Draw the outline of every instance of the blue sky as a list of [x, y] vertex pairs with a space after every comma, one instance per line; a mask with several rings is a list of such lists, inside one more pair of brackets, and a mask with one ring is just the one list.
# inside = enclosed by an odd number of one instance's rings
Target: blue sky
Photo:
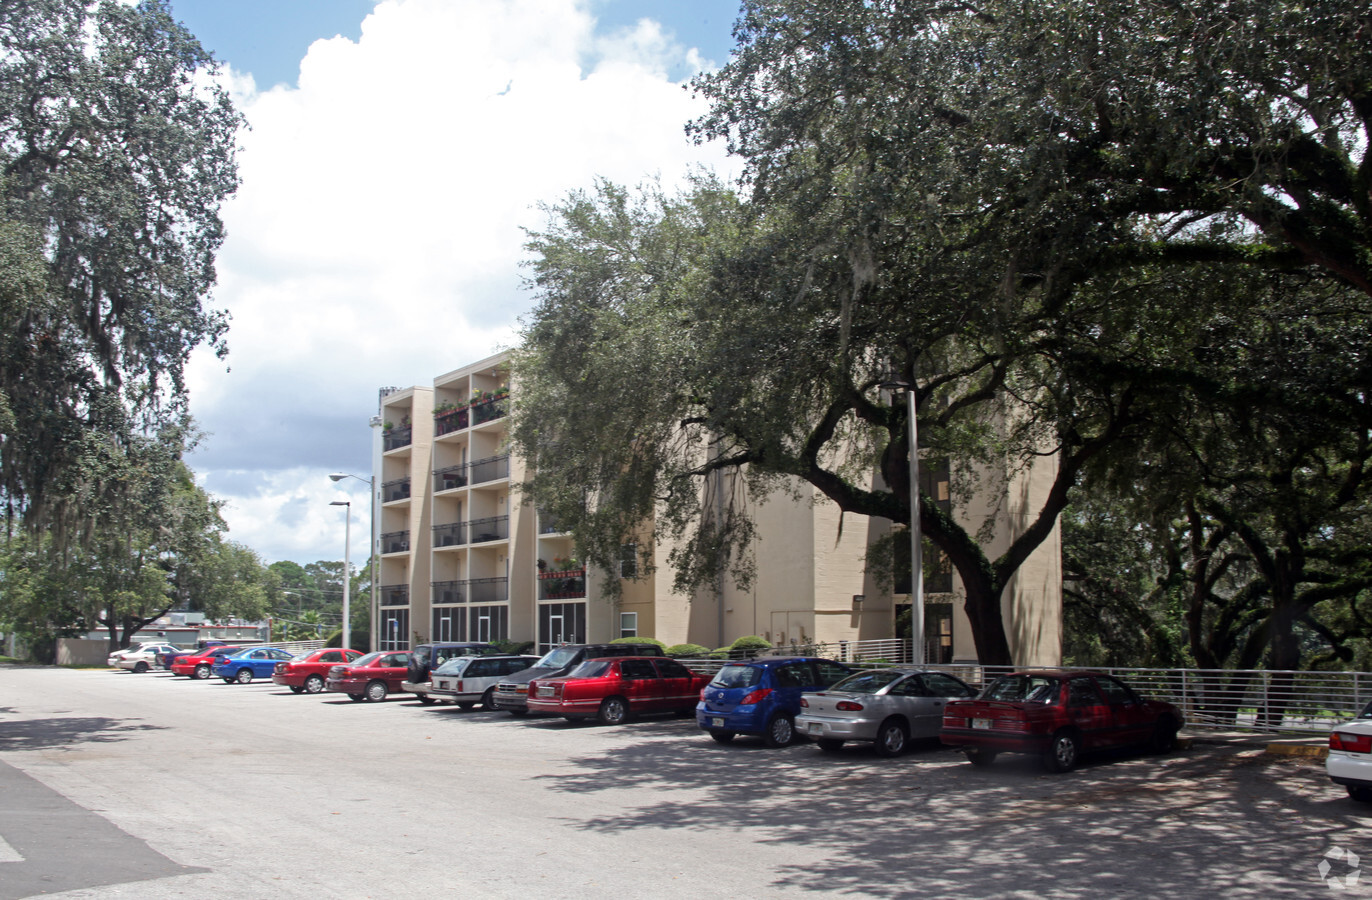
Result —
[[[254, 76], [259, 87], [268, 88], [279, 83], [295, 85], [301, 58], [314, 40], [339, 35], [355, 41], [360, 37], [362, 21], [376, 4], [376, 0], [170, 0], [173, 13], [218, 59]], [[600, 0], [589, 5], [604, 30], [625, 27], [645, 17], [661, 22], [679, 43], [698, 48], [705, 58], [724, 63], [732, 46], [731, 29], [740, 5], [738, 0]], [[679, 78], [683, 71], [671, 73]]]
[[217, 259], [218, 284], [210, 303], [231, 315], [228, 363], [198, 352], [190, 366], [191, 409], [207, 437], [188, 460], [203, 486], [223, 501], [231, 538], [255, 549], [266, 561], [340, 558], [342, 518], [332, 500], [351, 499], [354, 535], [366, 532], [368, 497], [366, 485], [348, 478], [334, 485], [327, 473], [371, 474], [371, 429], [380, 386], [430, 385], [435, 377], [513, 346], [532, 299], [521, 279], [526, 230], [545, 224], [541, 208], [604, 177], [629, 186], [656, 179], [670, 189], [699, 166], [732, 178], [738, 166], [717, 143], [695, 146], [683, 126], [706, 110], [688, 86], [691, 75], [727, 62], [737, 2], [717, 0], [170, 0], [172, 11], [225, 65], [219, 76], [251, 126], [240, 134], [240, 189], [222, 210], [228, 236]]

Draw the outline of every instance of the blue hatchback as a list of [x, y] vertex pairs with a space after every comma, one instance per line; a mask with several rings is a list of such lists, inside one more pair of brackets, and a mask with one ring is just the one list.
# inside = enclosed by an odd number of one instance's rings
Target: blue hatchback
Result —
[[794, 718], [799, 711], [801, 695], [806, 692], [824, 690], [853, 672], [849, 667], [831, 660], [805, 657], [777, 657], [732, 662], [724, 666], [702, 692], [702, 697], [696, 708], [697, 723], [716, 741], [726, 744], [738, 734], [760, 735], [768, 747], [779, 747], [789, 745], [795, 739]]
[[277, 662], [293, 659], [293, 654], [288, 651], [273, 647], [256, 646], [242, 649], [217, 661], [212, 670], [213, 674], [228, 683], [249, 684], [256, 678], [270, 678]]

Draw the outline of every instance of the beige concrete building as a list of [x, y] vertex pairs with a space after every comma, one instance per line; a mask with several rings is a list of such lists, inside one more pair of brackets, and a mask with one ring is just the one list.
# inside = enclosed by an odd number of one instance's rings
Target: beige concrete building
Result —
[[[778, 646], [893, 639], [897, 614], [909, 604], [908, 587], [868, 572], [867, 550], [892, 532], [888, 520], [841, 514], [836, 506], [805, 483], [793, 494], [749, 499], [759, 538], [753, 549], [756, 577], [746, 592], [725, 578], [720, 585], [686, 594], [673, 590], [667, 547], [646, 547], [655, 569], [641, 572], [636, 559], [646, 549], [629, 545], [617, 572], [586, 570], [569, 535], [539, 516], [514, 488], [523, 478], [522, 462], [508, 452], [506, 412], [511, 388], [506, 354], [500, 354], [436, 377], [432, 385], [385, 392], [379, 405], [383, 429], [373, 462], [381, 499], [378, 520], [380, 602], [373, 628], [378, 649], [401, 649], [430, 640], [533, 640], [540, 651], [564, 642], [604, 641], [631, 635], [719, 648], [744, 635], [761, 635]], [[1052, 483], [1052, 459], [1021, 472], [925, 465], [924, 488], [970, 528], [991, 535], [990, 554], [998, 554], [1030, 520]], [[1061, 657], [1061, 547], [1056, 530], [1018, 574], [1003, 600], [1012, 649], [1019, 664], [1055, 665]], [[932, 558], [926, 561], [926, 657], [933, 663], [976, 659], [955, 576]], [[605, 600], [605, 578], [621, 579], [619, 597]], [[972, 484], [964, 499], [958, 485]]]

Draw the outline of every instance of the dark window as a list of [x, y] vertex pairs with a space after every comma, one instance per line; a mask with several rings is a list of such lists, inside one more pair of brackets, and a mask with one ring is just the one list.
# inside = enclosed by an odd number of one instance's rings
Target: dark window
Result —
[[808, 686], [813, 680], [809, 665], [804, 663], [794, 663], [780, 666], [775, 669], [775, 683], [778, 688], [791, 688]]
[[1105, 697], [1108, 704], [1119, 705], [1135, 702], [1137, 697], [1132, 690], [1122, 683], [1110, 677], [1101, 676], [1096, 679], [1098, 687]]
[[825, 687], [830, 687], [850, 674], [849, 670], [837, 664], [824, 660], [816, 660], [815, 665], [819, 678], [818, 683]]
[[690, 671], [684, 666], [675, 660], [669, 659], [658, 659], [656, 664], [661, 675], [666, 678], [687, 678], [691, 677]]
[[919, 676], [913, 676], [897, 684], [889, 693], [896, 696], [911, 697], [928, 697], [933, 695]]
[[481, 677], [491, 677], [502, 673], [498, 672], [493, 664], [496, 661], [483, 659], [476, 659], [471, 661], [464, 671], [464, 677], [476, 678]]
[[957, 679], [942, 673], [926, 673], [921, 677], [934, 696], [949, 697], [972, 697], [975, 692], [969, 687]]
[[1092, 679], [1085, 677], [1080, 677], [1069, 680], [1069, 689], [1068, 704], [1075, 707], [1100, 705], [1101, 701]]
[[658, 677], [657, 671], [654, 667], [652, 661], [643, 659], [624, 659], [620, 665], [622, 677], [636, 679], [649, 679]]

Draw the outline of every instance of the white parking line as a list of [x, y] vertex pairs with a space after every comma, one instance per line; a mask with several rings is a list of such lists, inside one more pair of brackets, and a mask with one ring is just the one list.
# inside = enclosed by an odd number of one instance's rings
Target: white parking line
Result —
[[21, 862], [25, 859], [16, 851], [0, 836], [0, 863], [11, 862]]

